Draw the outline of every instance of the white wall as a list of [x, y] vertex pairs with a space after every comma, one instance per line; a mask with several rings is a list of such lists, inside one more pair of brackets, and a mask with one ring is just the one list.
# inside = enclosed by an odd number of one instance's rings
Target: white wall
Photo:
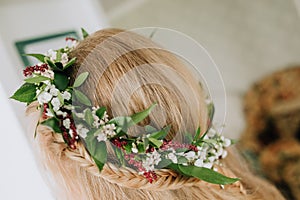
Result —
[[8, 99], [13, 93], [22, 83], [22, 69], [23, 65], [14, 45], [15, 41], [29, 39], [46, 35], [60, 33], [65, 31], [74, 30], [79, 31], [82, 26], [90, 32], [106, 27], [107, 23], [101, 7], [96, 0], [31, 0], [27, 1], [17, 0], [0, 0], [0, 66], [0, 123], [2, 138], [0, 150], [5, 156], [1, 159], [0, 170], [0, 199], [18, 200], [19, 199], [30, 199], [34, 200], [41, 199], [53, 199], [48, 189], [42, 180], [41, 176], [38, 172], [33, 155], [34, 153], [27, 141], [33, 141], [33, 133], [26, 136], [28, 119], [26, 120], [24, 113], [25, 105]]

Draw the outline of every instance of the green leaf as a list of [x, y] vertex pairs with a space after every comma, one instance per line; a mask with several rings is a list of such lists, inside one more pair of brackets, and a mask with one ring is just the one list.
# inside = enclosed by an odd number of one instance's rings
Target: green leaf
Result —
[[115, 153], [117, 158], [118, 158], [119, 161], [121, 166], [124, 166], [125, 165], [124, 152], [119, 148], [114, 148]]
[[63, 71], [55, 65], [48, 57], [45, 57], [44, 60], [44, 62], [48, 64], [54, 71]]
[[56, 87], [60, 90], [64, 90], [68, 87], [69, 81], [68, 77], [64, 73], [58, 72], [57, 71], [54, 75], [54, 83]]
[[56, 62], [54, 63], [56, 67], [62, 71], [63, 71], [63, 64], [60, 62]]
[[96, 141], [96, 149], [94, 150], [94, 154], [92, 154], [92, 157], [96, 164], [100, 172], [103, 168], [103, 167], [107, 161], [107, 147], [105, 142], [103, 141], [100, 142]]
[[59, 126], [59, 122], [56, 118], [52, 117], [53, 118], [50, 118], [40, 123], [43, 125], [47, 126], [52, 129], [55, 133], [62, 133], [62, 132]]
[[72, 58], [64, 67], [63, 70], [64, 70], [68, 68], [73, 65], [76, 61], [76, 57]]
[[44, 63], [44, 60], [46, 56], [42, 54], [23, 54], [26, 56], [30, 56], [35, 58], [41, 62]]
[[197, 141], [200, 135], [201, 129], [199, 126], [198, 128], [195, 135], [193, 140], [196, 141]]
[[158, 169], [167, 168], [171, 163], [172, 165], [172, 161], [169, 159], [165, 159], [163, 157], [156, 167]]
[[160, 131], [156, 131], [156, 132], [150, 134], [149, 138], [152, 138], [160, 140], [165, 138], [167, 134], [170, 130], [171, 126], [170, 125], [165, 127], [161, 130]]
[[148, 108], [143, 111], [136, 113], [131, 116], [132, 121], [136, 124], [140, 122], [148, 116], [152, 110], [157, 104], [155, 104], [157, 103], [153, 104]]
[[210, 127], [212, 123], [214, 117], [215, 109], [213, 102], [212, 104], [211, 102], [208, 106], [208, 113], [209, 119], [208, 126]]
[[178, 159], [178, 164], [188, 163], [188, 159], [187, 158], [183, 156], [179, 156]]
[[138, 152], [141, 153], [145, 153], [145, 147], [143, 143], [138, 143], [137, 146]]
[[94, 121], [94, 119], [91, 111], [88, 107], [86, 110], [85, 108], [84, 117], [86, 122], [87, 122], [91, 127]]
[[154, 138], [148, 138], [150, 143], [157, 148], [159, 148], [163, 143], [163, 142]]
[[101, 108], [97, 109], [96, 114], [99, 118], [100, 119], [102, 119], [104, 116], [105, 110], [106, 112], [106, 107], [99, 107]]
[[80, 74], [76, 79], [73, 85], [73, 87], [76, 87], [74, 88], [81, 86], [87, 78], [89, 74], [88, 72], [84, 72]]
[[116, 117], [110, 120], [109, 123], [113, 123], [117, 124], [117, 126], [121, 127], [122, 131], [127, 132], [128, 128], [133, 125], [135, 124], [131, 118], [132, 117], [128, 117], [121, 116], [117, 117]]
[[89, 36], [88, 32], [83, 28], [81, 28], [82, 35], [84, 39]]
[[91, 102], [87, 96], [80, 91], [75, 89], [73, 90], [75, 91], [73, 91], [77, 100], [81, 103], [87, 106], [91, 106], [92, 105]]
[[104, 168], [103, 167], [107, 160], [107, 147], [105, 142], [104, 141], [98, 142], [94, 134], [96, 130], [92, 130], [87, 133], [87, 137], [85, 139], [87, 149], [95, 162], [100, 171]]
[[43, 76], [36, 75], [38, 76], [34, 77], [33, 77], [25, 79], [24, 81], [28, 83], [39, 83], [43, 81], [50, 80], [50, 78]]
[[30, 103], [35, 100], [36, 94], [36, 86], [34, 84], [28, 83], [26, 83], [22, 85], [10, 98], [14, 99], [21, 102]]
[[186, 175], [195, 177], [207, 182], [215, 184], [225, 185], [226, 184], [231, 184], [239, 180], [238, 178], [233, 178], [227, 177], [213, 170], [206, 168], [202, 167], [198, 167], [190, 165], [191, 166], [178, 165], [178, 169], [184, 174]]
[[145, 128], [146, 133], [149, 133], [147, 134], [152, 133], [157, 131], [157, 129], [150, 125], [146, 125]]

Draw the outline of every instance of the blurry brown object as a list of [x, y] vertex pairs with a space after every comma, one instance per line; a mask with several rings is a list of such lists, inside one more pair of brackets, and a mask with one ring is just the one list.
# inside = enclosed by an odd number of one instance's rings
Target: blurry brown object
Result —
[[254, 154], [257, 159], [263, 174], [278, 186], [288, 198], [300, 200], [300, 66], [291, 68], [276, 72], [264, 78], [258, 82], [249, 90], [245, 96], [245, 115], [247, 126], [241, 138], [240, 147], [247, 152]]

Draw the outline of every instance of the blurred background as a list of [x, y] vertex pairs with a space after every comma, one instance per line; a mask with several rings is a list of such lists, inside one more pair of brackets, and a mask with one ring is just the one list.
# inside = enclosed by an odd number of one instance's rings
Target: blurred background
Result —
[[1, 133], [5, 141], [0, 148], [3, 152], [9, 151], [0, 167], [1, 171], [0, 194], [8, 199], [47, 199], [51, 199], [51, 195], [43, 183], [34, 163], [32, 160], [31, 151], [26, 142], [24, 131], [28, 122], [23, 115], [24, 106], [7, 99], [19, 87], [22, 81], [22, 67], [25, 62], [20, 55], [29, 51], [44, 51], [60, 44], [59, 40], [68, 34], [78, 35], [81, 26], [91, 33], [97, 30], [108, 27], [114, 27], [128, 29], [143, 27], [163, 27], [177, 30], [190, 36], [200, 43], [210, 54], [218, 66], [224, 80], [227, 96], [227, 114], [224, 134], [232, 138], [239, 138], [245, 126], [242, 101], [245, 93], [253, 83], [268, 74], [277, 70], [296, 65], [300, 63], [300, 23], [297, 8], [300, 8], [300, 0], [178, 0], [26, 0], [0, 0], [0, 56], [1, 64], [0, 81], [1, 115], [0, 122], [5, 131]]

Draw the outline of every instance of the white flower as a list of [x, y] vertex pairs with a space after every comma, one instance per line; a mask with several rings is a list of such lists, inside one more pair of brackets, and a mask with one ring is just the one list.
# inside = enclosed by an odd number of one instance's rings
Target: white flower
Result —
[[57, 115], [62, 116], [65, 118], [67, 116], [67, 112], [63, 112], [60, 110], [59, 109], [56, 113]]
[[227, 138], [226, 137], [223, 141], [223, 146], [225, 147], [229, 147], [231, 144], [231, 140]]
[[223, 158], [225, 158], [227, 156], [228, 152], [225, 150], [224, 150], [221, 156]]
[[54, 96], [57, 96], [59, 91], [55, 86], [56, 85], [52, 85], [51, 84], [49, 93]]
[[77, 126], [77, 131], [78, 133], [82, 138], [86, 138], [87, 134], [87, 133], [90, 131], [86, 128], [81, 124], [80, 124], [78, 125]]
[[74, 106], [70, 105], [64, 105], [64, 108], [68, 110], [74, 110], [76, 108]]
[[41, 75], [49, 78], [52, 79], [54, 78], [54, 72], [51, 70], [47, 70], [43, 72], [41, 72]]
[[212, 168], [213, 164], [209, 162], [205, 163], [204, 163], [202, 167], [210, 169]]
[[102, 131], [108, 136], [112, 137], [116, 135], [115, 131], [114, 130], [116, 129], [115, 124], [106, 124], [108, 125], [105, 125], [102, 127]]
[[135, 143], [132, 143], [132, 148], [131, 149], [133, 153], [138, 153], [138, 150]]
[[54, 115], [50, 109], [48, 107], [46, 110], [46, 116], [51, 117], [55, 116]]
[[61, 56], [61, 62], [64, 66], [65, 65], [68, 63], [68, 55], [65, 53], [64, 52]]
[[99, 142], [102, 141], [106, 141], [107, 140], [107, 136], [103, 133], [102, 132], [97, 135], [97, 139]]
[[170, 159], [173, 163], [177, 164], [178, 162], [177, 158], [175, 154], [171, 152], [172, 153], [167, 154], [166, 158]]
[[66, 46], [70, 48], [72, 48], [76, 47], [78, 43], [77, 40], [67, 40], [66, 42]]
[[49, 49], [47, 53], [47, 55], [50, 59], [51, 61], [55, 61], [57, 58], [57, 52], [52, 50], [53, 49]]
[[207, 136], [211, 138], [211, 137], [215, 136], [217, 132], [216, 131], [214, 128], [210, 128], [210, 129], [207, 134]]
[[197, 159], [194, 164], [194, 165], [198, 167], [202, 167], [203, 165], [203, 160], [201, 159]]
[[71, 122], [69, 118], [68, 118], [64, 120], [63, 121], [63, 125], [65, 128], [70, 129], [70, 126]]
[[154, 165], [158, 165], [158, 164], [161, 160], [160, 154], [155, 150], [151, 153], [147, 153], [147, 157], [146, 160], [144, 160], [142, 164], [143, 166], [146, 170], [147, 171], [153, 171], [154, 169]]
[[193, 160], [196, 155], [194, 151], [190, 151], [186, 153], [185, 152], [185, 157], [190, 160], [191, 160], [192, 158]]
[[66, 91], [65, 90], [62, 94], [62, 97], [66, 100], [70, 100], [71, 96], [70, 92]]
[[47, 103], [51, 100], [52, 96], [52, 95], [47, 92], [42, 92], [37, 98], [37, 99], [39, 103], [39, 104], [43, 105], [41, 104]]
[[52, 107], [53, 105], [53, 109], [56, 113], [58, 111], [61, 105], [59, 99], [56, 97], [51, 100]]

